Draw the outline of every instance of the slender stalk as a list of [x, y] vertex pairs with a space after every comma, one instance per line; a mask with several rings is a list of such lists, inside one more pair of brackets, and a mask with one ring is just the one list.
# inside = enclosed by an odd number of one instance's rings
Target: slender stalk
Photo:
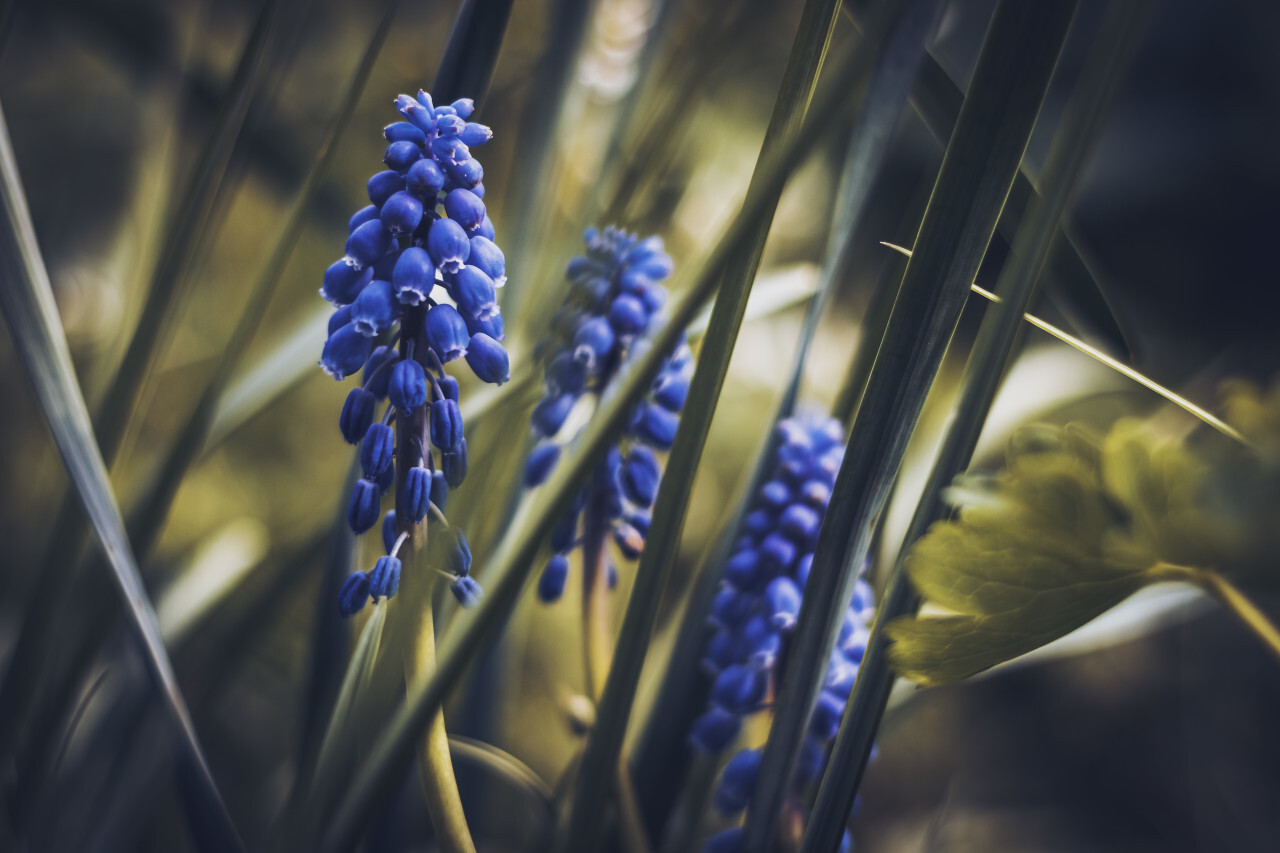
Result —
[[599, 691], [603, 688], [612, 656], [612, 640], [609, 624], [609, 592], [606, 575], [608, 519], [602, 514], [603, 498], [598, 487], [593, 484], [591, 497], [584, 509], [584, 540], [582, 546], [582, 586], [581, 619], [584, 673], [584, 692], [594, 705], [600, 698]]
[[1148, 575], [1158, 580], [1190, 583], [1200, 588], [1226, 606], [1237, 619], [1280, 661], [1280, 628], [1255, 604], [1239, 589], [1218, 572], [1182, 565], [1167, 563], [1159, 563], [1148, 571]]

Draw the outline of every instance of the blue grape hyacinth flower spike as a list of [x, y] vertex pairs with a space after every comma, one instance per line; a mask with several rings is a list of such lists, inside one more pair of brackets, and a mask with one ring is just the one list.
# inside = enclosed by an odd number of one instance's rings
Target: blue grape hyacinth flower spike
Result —
[[[495, 290], [506, 282], [506, 263], [484, 203], [483, 170], [473, 153], [493, 137], [490, 128], [469, 120], [475, 105], [466, 98], [438, 108], [422, 90], [416, 97], [401, 94], [394, 102], [400, 118], [385, 127], [382, 165], [367, 182], [368, 203], [351, 216], [342, 257], [325, 268], [319, 294], [335, 306], [319, 365], [338, 381], [362, 373], [362, 383], [348, 393], [339, 421], [342, 437], [358, 446], [363, 477], [356, 483], [348, 505], [348, 523], [357, 534], [375, 527], [381, 514], [381, 496], [401, 484], [395, 497], [400, 512], [389, 512], [381, 530], [386, 552], [371, 571], [354, 573], [342, 588], [338, 607], [347, 616], [359, 611], [368, 599], [391, 598], [399, 588], [402, 564], [396, 554], [414, 525], [425, 522], [433, 507], [441, 517], [449, 488], [461, 486], [467, 471], [467, 453], [456, 378], [446, 375], [445, 365], [463, 358], [482, 382], [501, 384], [510, 376]], [[466, 576], [459, 599], [473, 604], [481, 595], [478, 583]]]

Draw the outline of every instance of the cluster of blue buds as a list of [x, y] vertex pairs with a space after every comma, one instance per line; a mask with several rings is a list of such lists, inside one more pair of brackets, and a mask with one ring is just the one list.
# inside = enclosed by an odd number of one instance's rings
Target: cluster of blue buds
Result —
[[[750, 512], [744, 517], [738, 542], [724, 567], [724, 577], [712, 605], [709, 621], [714, 630], [701, 661], [712, 682], [708, 708], [693, 724], [689, 739], [694, 748], [708, 754], [721, 754], [736, 739], [744, 718], [762, 709], [774, 691], [785, 657], [789, 636], [796, 623], [819, 532], [844, 453], [843, 429], [837, 419], [795, 416], [779, 423], [777, 459], [771, 479], [760, 487]], [[801, 789], [820, 777], [825, 765], [827, 750], [837, 731], [868, 639], [874, 604], [870, 585], [860, 577], [845, 613], [840, 636], [829, 662], [825, 683], [811, 719], [798, 760], [795, 783]], [[731, 817], [745, 810], [754, 791], [760, 763], [760, 750], [742, 749], [724, 767], [713, 798], [718, 812]], [[742, 830], [735, 826], [712, 837], [704, 849], [710, 853], [728, 853], [739, 848]]]
[[[570, 261], [566, 272], [572, 287], [566, 306], [552, 324], [557, 335], [549, 347], [544, 396], [532, 413], [532, 429], [539, 442], [528, 457], [525, 470], [525, 487], [537, 487], [549, 476], [573, 430], [565, 425], [581, 396], [589, 393], [599, 398], [660, 316], [668, 294], [662, 283], [674, 268], [658, 236], [641, 239], [620, 229], [608, 227], [601, 232], [591, 227], [584, 234], [587, 253]], [[567, 581], [568, 555], [581, 544], [588, 553], [598, 554], [610, 536], [626, 559], [636, 559], [643, 550], [662, 470], [656, 452], [670, 450], [687, 395], [693, 362], [690, 351], [682, 336], [673, 353], [667, 358], [649, 394], [636, 405], [621, 445], [610, 449], [567, 515], [558, 522], [551, 535], [552, 556], [540, 578], [537, 595], [546, 603], [560, 599]], [[606, 578], [611, 586], [616, 580], [616, 571], [609, 565]]]
[[[509, 379], [509, 364], [495, 291], [505, 283], [505, 260], [484, 205], [483, 169], [470, 151], [493, 137], [489, 127], [469, 121], [475, 105], [467, 98], [438, 108], [424, 91], [415, 98], [401, 94], [394, 103], [404, 120], [386, 126], [385, 169], [368, 180], [369, 204], [351, 216], [344, 256], [326, 269], [320, 294], [335, 306], [319, 365], [338, 381], [362, 371], [361, 384], [349, 392], [338, 423], [347, 442], [359, 446], [362, 472], [349, 501], [348, 522], [357, 535], [375, 527], [381, 514], [381, 496], [395, 487], [402, 519], [390, 510], [382, 523], [386, 553], [371, 571], [351, 574], [340, 592], [339, 607], [346, 616], [361, 610], [368, 598], [390, 598], [398, 589], [401, 566], [397, 554], [410, 529], [431, 514], [442, 519], [449, 489], [461, 485], [468, 467], [457, 380], [446, 373], [444, 365], [463, 357], [481, 381], [500, 384]], [[465, 538], [455, 532], [452, 590], [463, 605], [475, 604], [481, 591], [469, 574], [470, 555]], [[380, 418], [376, 409], [389, 399]], [[437, 468], [431, 446], [440, 454]]]

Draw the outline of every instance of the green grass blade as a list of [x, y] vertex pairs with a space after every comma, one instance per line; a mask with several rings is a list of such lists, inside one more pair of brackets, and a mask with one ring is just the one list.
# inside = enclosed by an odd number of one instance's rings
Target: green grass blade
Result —
[[148, 600], [124, 530], [124, 525], [75, 375], [45, 266], [40, 254], [4, 118], [0, 112], [0, 191], [3, 195], [4, 220], [2, 257], [8, 284], [0, 290], [0, 304], [16, 348], [31, 381], [77, 493], [106, 554], [148, 668], [172, 720], [181, 733], [181, 757], [199, 779], [200, 810], [215, 824], [223, 842], [233, 850], [242, 846], [206, 763], [191, 718], [160, 634], [156, 616]]
[[[1055, 240], [1050, 262], [1052, 274], [1046, 283], [1046, 292], [1064, 315], [1106, 349], [1124, 357], [1130, 355], [1126, 336], [1097, 279], [1072, 239], [1068, 225], [1064, 222]], [[954, 129], [964, 97], [961, 90], [937, 61], [928, 56], [924, 64], [911, 100], [916, 111], [934, 137], [945, 145]], [[997, 231], [1006, 242], [1011, 241], [1029, 203], [1038, 193], [1025, 166], [1012, 187]], [[860, 24], [864, 14], [847, 3], [846, 8], [856, 24]]]
[[881, 608], [830, 761], [830, 770], [823, 779], [802, 849], [807, 853], [834, 849], [839, 845], [894, 678], [886, 662], [884, 626], [892, 619], [915, 611], [918, 601], [901, 564], [911, 544], [946, 513], [942, 492], [969, 463], [1014, 344], [1020, 322], [1052, 250], [1055, 233], [1115, 95], [1154, 3], [1145, 1], [1111, 6], [1067, 108], [1043, 169], [1043, 199], [1035, 200], [1015, 239], [1012, 253], [1001, 273], [996, 292], [1004, 301], [986, 315], [963, 379], [956, 411], [911, 523]]
[[337, 152], [339, 142], [355, 110], [393, 21], [400, 0], [387, 0], [379, 23], [367, 44], [270, 257], [259, 273], [242, 308], [240, 317], [201, 397], [160, 466], [158, 474], [138, 509], [130, 518], [130, 539], [140, 559], [144, 561], [159, 534], [187, 470], [203, 451], [222, 398], [244, 351], [256, 333], [305, 223], [311, 204], [327, 176]]
[[343, 751], [354, 751], [353, 733], [347, 730], [358, 694], [369, 682], [385, 625], [387, 608], [386, 601], [372, 605], [372, 611], [359, 638], [346, 671], [320, 745], [317, 766], [321, 767], [335, 763], [334, 752], [342, 745]]
[[[727, 265], [691, 381], [689, 394], [654, 506], [651, 523], [598, 708], [596, 721], [588, 736], [574, 789], [568, 826], [558, 849], [568, 851], [597, 849], [602, 840], [605, 817], [612, 799], [623, 743], [651, 635], [671, 569], [676, 562], [693, 484], [781, 191], [763, 198], [751, 232]], [[808, 0], [804, 7], [747, 196], [760, 195], [768, 156], [801, 124], [813, 94], [839, 11], [839, 0]]]
[[1028, 141], [1076, 6], [1063, 0], [1029, 4], [1006, 1], [999, 4], [979, 58], [972, 85], [953, 134], [909, 262], [848, 445], [818, 542], [775, 708], [775, 716], [762, 757], [757, 787], [747, 814], [744, 845], [748, 853], [762, 853], [772, 847], [791, 782], [792, 771], [858, 571], [867, 552], [874, 519], [879, 515], [968, 293]]
[[[111, 467], [119, 450], [149, 368], [157, 352], [162, 335], [198, 247], [199, 239], [214, 207], [217, 192], [253, 96], [266, 74], [262, 58], [283, 4], [280, 0], [266, 0], [244, 49], [214, 131], [201, 154], [181, 202], [160, 245], [165, 247], [152, 275], [143, 311], [123, 360], [107, 394], [97, 426], [97, 443], [106, 466]], [[39, 581], [0, 689], [0, 755], [10, 755], [15, 740], [23, 736], [32, 698], [26, 687], [36, 683], [44, 672], [58, 614], [87, 539], [85, 519], [74, 497], [68, 494], [58, 510], [52, 529], [58, 531], [42, 560]]]
[[677, 294], [669, 308], [669, 324], [653, 334], [650, 347], [618, 377], [615, 391], [605, 397], [589, 425], [570, 446], [550, 478], [531, 499], [523, 502], [507, 532], [484, 564], [486, 595], [479, 608], [454, 620], [444, 638], [435, 676], [425, 683], [411, 685], [408, 699], [384, 728], [367, 761], [358, 770], [346, 794], [336, 808], [322, 850], [345, 851], [357, 841], [374, 808], [412, 760], [412, 746], [447, 693], [456, 684], [473, 655], [483, 648], [490, 632], [500, 629], [512, 610], [532, 567], [532, 560], [552, 526], [573, 499], [577, 485], [623, 427], [635, 401], [646, 391], [678, 336], [714, 292], [729, 259], [754, 230], [754, 221], [767, 207], [768, 200], [782, 188], [793, 167], [815, 148], [818, 141], [848, 116], [852, 108], [846, 92], [861, 73], [862, 61], [856, 56], [844, 61], [821, 88], [803, 127], [780, 145], [764, 166], [761, 192], [748, 196], [734, 220], [709, 242], [702, 255], [678, 268], [670, 289]]

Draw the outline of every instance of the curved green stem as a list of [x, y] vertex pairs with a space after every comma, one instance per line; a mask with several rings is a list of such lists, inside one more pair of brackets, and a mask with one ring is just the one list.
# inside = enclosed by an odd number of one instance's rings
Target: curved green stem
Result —
[[1268, 649], [1280, 661], [1280, 630], [1259, 607], [1238, 588], [1217, 572], [1200, 568], [1169, 563], [1160, 563], [1149, 570], [1149, 574], [1160, 580], [1185, 582], [1197, 586], [1226, 606]]

